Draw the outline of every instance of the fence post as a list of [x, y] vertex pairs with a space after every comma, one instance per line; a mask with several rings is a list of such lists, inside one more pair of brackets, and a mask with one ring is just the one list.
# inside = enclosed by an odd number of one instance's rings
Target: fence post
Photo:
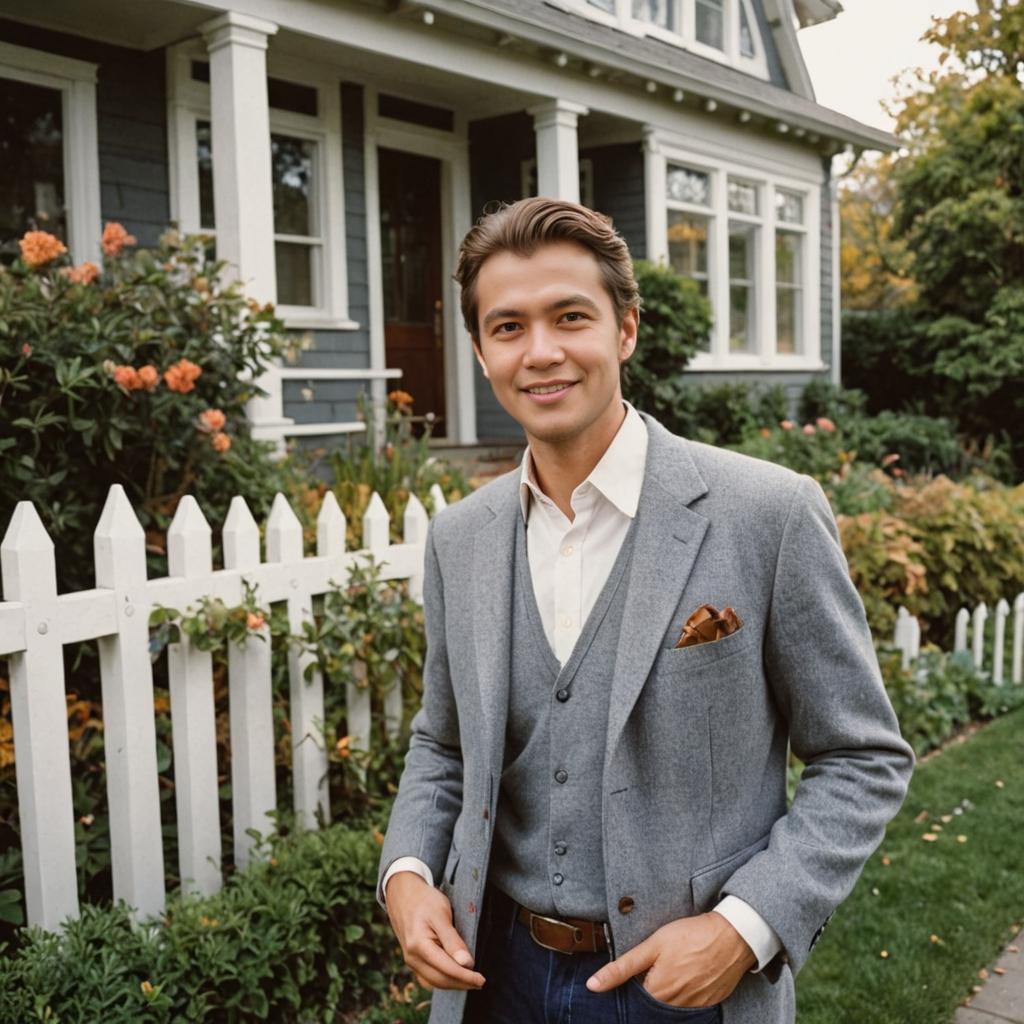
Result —
[[[276, 811], [276, 787], [274, 750], [271, 636], [268, 622], [254, 635], [247, 636], [244, 645], [228, 644], [229, 707], [234, 860], [239, 870], [251, 862], [255, 841], [249, 831], [265, 835], [275, 830], [271, 814]], [[234, 496], [223, 527], [224, 568], [243, 572], [260, 566], [260, 541], [258, 527], [243, 497]]]
[[984, 634], [985, 626], [988, 616], [988, 607], [983, 601], [976, 607], [972, 617], [972, 643], [974, 663], [979, 670], [983, 668], [984, 648]]
[[[179, 872], [182, 890], [187, 893], [210, 895], [218, 891], [222, 883], [215, 711], [213, 688], [212, 652], [196, 649], [184, 633], [179, 641], [168, 645], [168, 663], [177, 819]], [[185, 495], [179, 502], [168, 531], [168, 571], [170, 577], [209, 578], [212, 571], [211, 529], [198, 504], [191, 495]]]
[[63, 655], [57, 612], [57, 589], [54, 547], [31, 501], [18, 502], [0, 548], [4, 599], [21, 603], [25, 611], [25, 650], [9, 654], [11, 708], [16, 758], [15, 764], [22, 845], [27, 922], [53, 932], [68, 918], [78, 917], [74, 825]]
[[997, 685], [1002, 685], [1004, 678], [1005, 624], [1010, 611], [1009, 605], [1005, 598], [1001, 598], [996, 607], [993, 654], [993, 668], [992, 672], [993, 682]]
[[968, 625], [970, 621], [970, 612], [965, 608], [961, 607], [958, 612], [955, 621], [954, 653], [956, 653], [967, 650], [967, 637]]
[[431, 487], [429, 492], [434, 514], [435, 516], [447, 506], [447, 503], [442, 489], [438, 483], [434, 483]]
[[[316, 667], [308, 681], [303, 677], [306, 666], [315, 663], [315, 656], [291, 644], [288, 655], [290, 710], [293, 750], [293, 777], [295, 809], [303, 826], [310, 829], [316, 828], [318, 807], [324, 822], [329, 821], [328, 765], [324, 742], [324, 704], [322, 675]], [[283, 494], [279, 492], [275, 497], [267, 525], [267, 561], [293, 565], [295, 572], [289, 582], [292, 593], [287, 600], [287, 613], [290, 633], [301, 634], [303, 622], [312, 620], [312, 596], [299, 587], [299, 564], [304, 556], [301, 524]]]
[[148, 613], [144, 532], [120, 484], [111, 487], [93, 538], [97, 587], [115, 590], [118, 632], [98, 639], [100, 662], [114, 900], [124, 899], [140, 919], [162, 912], [164, 905], [164, 867], [157, 768], [152, 669], [149, 652]]
[[1013, 605], [1014, 619], [1012, 655], [1012, 670], [1011, 679], [1014, 684], [1021, 684], [1024, 679], [1024, 592], [1017, 594]]
[[897, 615], [897, 621], [894, 633], [894, 644], [902, 653], [901, 664], [904, 669], [908, 668], [912, 660], [918, 656], [920, 644], [920, 626], [917, 619], [909, 614], [905, 607], [899, 607]]

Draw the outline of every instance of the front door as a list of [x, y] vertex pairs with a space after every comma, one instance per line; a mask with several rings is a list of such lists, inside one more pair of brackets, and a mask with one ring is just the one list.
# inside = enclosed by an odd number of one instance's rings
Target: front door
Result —
[[404, 371], [395, 386], [413, 395], [415, 415], [435, 414], [433, 433], [436, 437], [449, 434], [445, 423], [443, 287], [440, 196], [442, 164], [436, 159], [383, 148], [378, 150], [384, 320], [387, 367]]

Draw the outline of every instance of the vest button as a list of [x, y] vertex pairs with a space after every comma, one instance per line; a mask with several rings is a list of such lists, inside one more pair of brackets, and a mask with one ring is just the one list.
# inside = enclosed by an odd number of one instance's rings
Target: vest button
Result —
[[557, 691], [556, 696], [557, 700], [563, 703], [569, 700], [570, 696], [570, 692], [567, 688], [562, 688]]
[[554, 774], [554, 778], [558, 783], [563, 784], [568, 781], [568, 774], [566, 770], [562, 769], [558, 769]]
[[558, 855], [565, 855], [567, 852], [567, 847], [566, 843], [562, 842], [557, 842], [554, 847], [554, 852]]
[[552, 880], [555, 885], [561, 885], [564, 880], [564, 876], [560, 873], [556, 873], [552, 876]]
[[627, 896], [625, 896], [619, 899], [618, 908], [619, 912], [623, 914], [628, 914], [634, 909], [635, 903], [634, 898]]

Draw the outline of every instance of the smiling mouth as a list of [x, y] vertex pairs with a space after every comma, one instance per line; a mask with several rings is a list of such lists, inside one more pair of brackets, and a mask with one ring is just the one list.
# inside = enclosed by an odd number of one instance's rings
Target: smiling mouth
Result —
[[548, 385], [530, 387], [523, 390], [530, 394], [539, 395], [553, 394], [568, 389], [576, 383], [567, 381]]

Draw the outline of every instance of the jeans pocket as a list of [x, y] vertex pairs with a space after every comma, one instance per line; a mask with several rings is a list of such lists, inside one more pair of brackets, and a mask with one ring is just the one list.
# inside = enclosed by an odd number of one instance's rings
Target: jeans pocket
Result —
[[721, 1004], [696, 1008], [676, 1006], [657, 1000], [637, 978], [631, 978], [627, 984], [630, 995], [629, 1024], [660, 1024], [672, 1021], [685, 1020], [697, 1024], [718, 1024], [721, 1020]]

